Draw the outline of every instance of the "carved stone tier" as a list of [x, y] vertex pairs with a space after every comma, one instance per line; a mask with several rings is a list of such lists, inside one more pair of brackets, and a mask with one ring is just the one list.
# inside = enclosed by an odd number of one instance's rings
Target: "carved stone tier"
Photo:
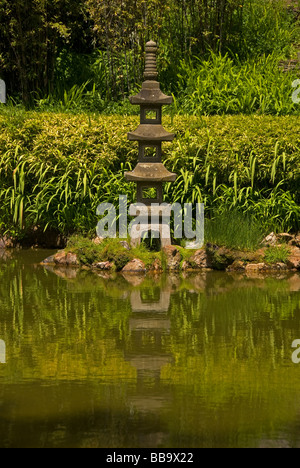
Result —
[[125, 177], [127, 181], [131, 181], [140, 182], [144, 181], [149, 182], [175, 182], [177, 175], [168, 171], [162, 163], [138, 163], [134, 170], [129, 173], [125, 173]]
[[148, 41], [146, 45], [146, 52], [145, 69], [144, 76], [145, 80], [157, 80], [158, 76], [158, 73], [156, 61], [156, 56], [158, 48], [156, 43], [152, 41]]
[[160, 83], [155, 81], [147, 81], [142, 84], [142, 89], [138, 95], [130, 97], [131, 104], [136, 105], [168, 105], [173, 103], [173, 97], [168, 96], [163, 93], [160, 88]]
[[128, 133], [128, 139], [131, 141], [142, 141], [146, 142], [146, 141], [150, 142], [163, 141], [173, 141], [175, 135], [165, 130], [162, 125], [150, 124], [142, 124], [134, 131]]

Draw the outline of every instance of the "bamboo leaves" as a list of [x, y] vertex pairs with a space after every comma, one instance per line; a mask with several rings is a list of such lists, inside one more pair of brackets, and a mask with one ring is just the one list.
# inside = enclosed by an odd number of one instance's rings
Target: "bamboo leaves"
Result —
[[[89, 122], [85, 115], [78, 115], [29, 113], [8, 126], [5, 110], [0, 116], [0, 224], [2, 232], [7, 229], [20, 237], [35, 226], [55, 229], [65, 235], [74, 232], [94, 232], [97, 224], [96, 208], [102, 202], [118, 203], [118, 196], [127, 194], [129, 202], [135, 202], [135, 185], [127, 183], [124, 178], [124, 172], [132, 169], [136, 162], [137, 151], [128, 146], [125, 132], [137, 122], [131, 118], [90, 116]], [[170, 147], [165, 149], [164, 161], [169, 170], [178, 174], [178, 180], [173, 184], [164, 184], [165, 202], [196, 203], [205, 203], [206, 216], [214, 218], [218, 213], [235, 207], [243, 212], [255, 217], [263, 225], [275, 230], [299, 230], [300, 180], [300, 139], [294, 128], [298, 125], [297, 117], [283, 117], [233, 116], [204, 118], [176, 117], [171, 127], [177, 134], [177, 138]], [[32, 128], [37, 128], [38, 121], [41, 129], [32, 138]]]
[[179, 76], [179, 97], [177, 105], [180, 114], [188, 113], [193, 115], [234, 114], [253, 114], [251, 113], [281, 115], [293, 113], [299, 114], [299, 106], [295, 105], [291, 98], [291, 84], [297, 76], [296, 72], [284, 73], [278, 69], [278, 55], [274, 54], [260, 57], [242, 63], [233, 61], [228, 54], [224, 56], [211, 52], [208, 60], [199, 60], [195, 63], [187, 61], [181, 61]]

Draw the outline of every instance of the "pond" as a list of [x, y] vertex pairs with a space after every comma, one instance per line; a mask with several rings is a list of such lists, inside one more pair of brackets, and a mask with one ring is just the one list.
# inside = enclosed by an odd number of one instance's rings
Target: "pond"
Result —
[[87, 271], [55, 269], [38, 264], [52, 252], [28, 250], [3, 254], [0, 258], [0, 447], [51, 447], [159, 448], [230, 447], [300, 447], [300, 366], [292, 361], [293, 341], [300, 338], [300, 273], [278, 274], [266, 277], [253, 274], [249, 276], [216, 272], [150, 277], [117, 274], [109, 277]]

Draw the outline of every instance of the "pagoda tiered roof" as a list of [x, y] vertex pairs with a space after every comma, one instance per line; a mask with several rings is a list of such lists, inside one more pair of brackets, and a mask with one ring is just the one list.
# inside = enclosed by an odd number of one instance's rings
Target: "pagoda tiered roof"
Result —
[[128, 181], [143, 182], [175, 182], [177, 175], [168, 171], [162, 163], [141, 163], [139, 162], [133, 171], [129, 173], [125, 173], [125, 176]]
[[156, 81], [145, 81], [142, 85], [141, 91], [135, 96], [130, 97], [131, 104], [136, 105], [168, 105], [173, 103], [173, 96], [168, 96], [163, 93], [160, 88], [160, 83]]
[[166, 141], [171, 141], [175, 138], [175, 134], [170, 133], [164, 129], [163, 125], [153, 124], [140, 124], [138, 128], [134, 131], [128, 133], [128, 139], [131, 141], [143, 141], [147, 142]]

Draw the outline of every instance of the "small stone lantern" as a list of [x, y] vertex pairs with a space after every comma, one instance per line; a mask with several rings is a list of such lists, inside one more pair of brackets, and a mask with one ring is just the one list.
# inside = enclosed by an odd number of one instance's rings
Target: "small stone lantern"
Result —
[[[171, 209], [171, 205], [165, 205], [164, 207], [150, 206], [154, 204], [158, 205], [163, 203], [163, 182], [174, 182], [177, 176], [166, 169], [162, 162], [162, 142], [170, 142], [174, 140], [175, 135], [166, 131], [162, 125], [162, 106], [168, 104], [172, 104], [174, 98], [164, 95], [160, 89], [160, 84], [157, 80], [158, 76], [156, 61], [156, 56], [158, 48], [155, 42], [151, 41], [146, 44], [146, 60], [144, 76], [145, 80], [143, 84], [140, 93], [130, 98], [131, 104], [140, 106], [140, 126], [134, 131], [127, 134], [130, 141], [138, 141], [139, 147], [139, 157], [137, 166], [133, 171], [125, 174], [126, 180], [136, 182], [137, 186], [137, 202], [146, 205], [147, 209], [143, 208], [138, 212], [130, 212], [131, 215], [136, 216], [136, 215], [145, 216], [145, 224], [141, 223], [138, 234], [132, 230], [131, 235], [132, 244], [137, 245], [140, 243], [143, 235], [151, 230], [158, 231], [162, 247], [171, 244], [170, 228], [168, 223], [164, 222], [163, 218], [170, 215]], [[149, 218], [154, 215], [160, 221], [155, 225], [149, 223]]]

